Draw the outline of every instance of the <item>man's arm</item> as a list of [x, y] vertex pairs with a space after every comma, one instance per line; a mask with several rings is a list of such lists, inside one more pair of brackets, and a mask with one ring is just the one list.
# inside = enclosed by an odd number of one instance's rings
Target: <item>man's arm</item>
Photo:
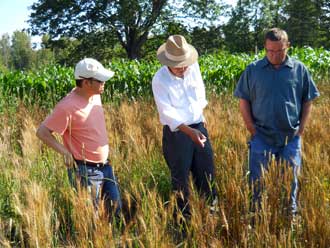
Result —
[[246, 127], [253, 137], [254, 134], [255, 136], [256, 131], [253, 120], [251, 112], [251, 107], [250, 102], [244, 99], [240, 98], [239, 105], [240, 111], [241, 113]]
[[178, 126], [178, 129], [187, 135], [191, 138], [193, 142], [202, 147], [204, 147], [204, 143], [206, 140], [206, 138], [204, 134], [197, 129], [192, 128], [187, 125], [183, 124], [182, 124]]
[[52, 134], [52, 131], [43, 124], [41, 124], [38, 129], [36, 133], [37, 137], [47, 145], [56, 151], [64, 156], [64, 161], [66, 165], [66, 166], [71, 167], [73, 164], [73, 157], [71, 153], [65, 148], [63, 144], [59, 143], [56, 139]]
[[309, 118], [311, 112], [312, 106], [312, 101], [310, 100], [311, 101], [304, 102], [302, 106], [302, 110], [300, 122], [299, 129], [297, 135], [301, 136], [303, 134], [305, 126]]

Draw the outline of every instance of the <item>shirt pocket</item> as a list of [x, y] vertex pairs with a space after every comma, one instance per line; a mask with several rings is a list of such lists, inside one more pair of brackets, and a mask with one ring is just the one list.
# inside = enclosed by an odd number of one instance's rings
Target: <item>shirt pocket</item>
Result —
[[297, 79], [289, 79], [286, 84], [286, 90], [282, 90], [287, 94], [285, 96], [287, 101], [290, 101], [296, 103], [297, 100], [301, 99], [302, 95], [302, 90], [303, 90], [301, 86], [302, 86]]
[[185, 104], [186, 103], [185, 98], [186, 98], [184, 89], [181, 87], [172, 87], [174, 88], [170, 89], [169, 96], [171, 103], [172, 106], [177, 107], [183, 107]]
[[291, 78], [287, 80], [287, 85], [292, 88], [294, 89], [298, 87], [298, 80], [296, 79], [291, 79]]

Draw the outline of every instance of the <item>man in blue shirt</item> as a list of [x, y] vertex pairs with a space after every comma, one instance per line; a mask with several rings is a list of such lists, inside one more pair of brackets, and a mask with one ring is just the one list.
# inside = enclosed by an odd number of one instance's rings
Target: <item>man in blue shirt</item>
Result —
[[289, 57], [287, 51], [290, 44], [286, 32], [278, 28], [273, 28], [266, 33], [264, 47], [265, 45], [266, 55], [263, 59], [251, 63], [242, 74], [235, 90], [234, 95], [240, 99], [239, 104], [241, 113], [246, 127], [251, 134], [250, 146], [249, 167], [250, 172], [249, 177], [250, 184], [254, 184], [254, 202], [260, 202], [260, 185], [254, 183], [260, 179], [262, 172], [262, 168], [267, 169], [269, 162], [272, 157], [279, 161], [287, 162], [293, 168], [293, 180], [291, 192], [291, 208], [292, 214], [297, 213], [297, 204], [298, 176], [301, 165], [301, 137], [310, 114], [313, 99], [320, 95], [307, 69], [301, 62]]

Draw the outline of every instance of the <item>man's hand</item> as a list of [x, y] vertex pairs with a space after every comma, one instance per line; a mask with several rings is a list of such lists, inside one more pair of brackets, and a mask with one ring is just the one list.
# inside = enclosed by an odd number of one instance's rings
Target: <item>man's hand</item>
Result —
[[207, 139], [205, 135], [201, 132], [199, 130], [192, 128], [191, 127], [191, 131], [189, 136], [192, 140], [193, 142], [202, 147], [204, 147], [204, 143], [205, 143]]
[[303, 128], [299, 128], [298, 132], [295, 134], [298, 136], [302, 136], [303, 135], [304, 129]]
[[302, 136], [304, 132], [305, 126], [309, 118], [312, 108], [312, 101], [310, 101], [303, 103], [302, 110], [302, 112], [300, 122], [299, 129], [297, 133], [298, 136]]
[[251, 136], [254, 136], [256, 133], [256, 128], [255, 128], [251, 112], [251, 109], [250, 102], [244, 99], [240, 99], [239, 105], [240, 111], [244, 121], [245, 125], [249, 132], [250, 132]]
[[195, 129], [183, 124], [182, 124], [178, 127], [179, 129], [179, 130], [183, 132], [191, 138], [194, 143], [202, 147], [204, 147], [204, 143], [205, 143], [207, 139], [205, 135], [197, 129]]
[[64, 162], [67, 167], [67, 168], [71, 168], [74, 167], [74, 161], [73, 157], [71, 153], [67, 151], [63, 156], [64, 158]]
[[254, 126], [253, 126], [249, 128], [247, 128], [251, 135], [252, 138], [256, 133], [256, 130]]
[[52, 131], [48, 128], [45, 125], [41, 124], [38, 129], [36, 133], [37, 137], [47, 145], [59, 153], [63, 155], [65, 165], [69, 168], [74, 167], [74, 160], [72, 155], [62, 144], [58, 142], [54, 136], [52, 135]]

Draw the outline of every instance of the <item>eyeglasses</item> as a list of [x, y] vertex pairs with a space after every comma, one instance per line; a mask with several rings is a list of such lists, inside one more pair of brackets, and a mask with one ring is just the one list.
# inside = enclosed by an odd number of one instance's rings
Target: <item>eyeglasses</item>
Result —
[[265, 50], [267, 53], [276, 54], [284, 53], [286, 51], [287, 47], [284, 47], [286, 48], [282, 48], [281, 50], [273, 50], [265, 48]]
[[98, 83], [104, 83], [104, 81], [101, 81], [94, 78], [88, 78], [80, 76], [78, 77], [88, 80], [94, 81]]
[[104, 83], [104, 81], [96, 80], [98, 79], [91, 78], [91, 80], [96, 82], [99, 83]]

